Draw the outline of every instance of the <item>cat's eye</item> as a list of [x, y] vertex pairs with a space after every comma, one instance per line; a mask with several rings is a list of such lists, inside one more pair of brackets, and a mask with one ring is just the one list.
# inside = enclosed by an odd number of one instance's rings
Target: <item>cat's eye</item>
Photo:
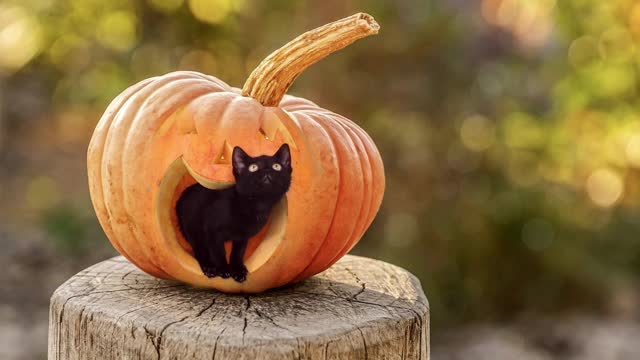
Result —
[[276, 163], [275, 162], [272, 166], [273, 169], [277, 171], [281, 171], [282, 167], [280, 164]]
[[251, 172], [256, 172], [258, 169], [259, 168], [257, 164], [251, 164], [250, 166], [249, 164], [248, 170]]

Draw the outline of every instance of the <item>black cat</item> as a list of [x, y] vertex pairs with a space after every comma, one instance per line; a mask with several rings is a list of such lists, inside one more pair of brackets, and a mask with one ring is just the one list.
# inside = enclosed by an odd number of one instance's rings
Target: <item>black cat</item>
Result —
[[[249, 157], [240, 147], [234, 147], [232, 156], [233, 174], [237, 183], [232, 187], [220, 190], [210, 190], [197, 183], [185, 190], [177, 202], [176, 211], [182, 233], [193, 249], [195, 257], [199, 263], [204, 274], [209, 277], [219, 276], [223, 278], [231, 277], [239, 282], [243, 282], [248, 274], [244, 262], [244, 256], [249, 239], [258, 233], [266, 224], [272, 209], [281, 199], [290, 187], [292, 170], [289, 146], [285, 144], [272, 156]], [[224, 242], [232, 241], [230, 264], [227, 264]]]

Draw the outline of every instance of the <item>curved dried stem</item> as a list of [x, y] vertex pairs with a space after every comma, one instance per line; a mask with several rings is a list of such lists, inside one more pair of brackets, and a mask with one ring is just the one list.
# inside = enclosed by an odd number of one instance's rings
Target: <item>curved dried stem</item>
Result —
[[265, 106], [277, 106], [285, 95], [288, 89], [299, 75], [307, 68], [330, 54], [339, 50], [362, 38], [378, 33], [379, 26], [370, 14], [358, 13], [304, 33], [271, 54], [261, 62], [251, 74], [245, 83], [242, 92], [244, 96], [253, 97]]

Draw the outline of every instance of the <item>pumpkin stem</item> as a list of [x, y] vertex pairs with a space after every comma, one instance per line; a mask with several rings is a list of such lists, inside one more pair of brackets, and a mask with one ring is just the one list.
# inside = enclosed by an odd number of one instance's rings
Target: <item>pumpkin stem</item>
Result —
[[285, 95], [288, 89], [299, 75], [307, 68], [330, 54], [339, 50], [362, 38], [378, 33], [379, 26], [371, 15], [364, 13], [358, 13], [307, 32], [299, 36], [265, 58], [251, 74], [245, 83], [242, 92], [243, 96], [248, 96], [257, 100], [265, 106], [277, 106]]

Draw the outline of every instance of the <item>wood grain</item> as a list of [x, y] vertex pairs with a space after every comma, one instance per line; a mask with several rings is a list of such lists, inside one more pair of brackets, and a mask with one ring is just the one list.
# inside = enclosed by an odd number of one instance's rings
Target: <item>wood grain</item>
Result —
[[429, 305], [418, 280], [405, 270], [384, 262], [355, 256], [346, 256], [327, 271], [296, 285], [256, 295], [228, 295], [211, 290], [195, 289], [179, 283], [154, 278], [142, 272], [122, 257], [116, 257], [97, 264], [75, 275], [55, 291], [51, 299], [49, 333], [49, 359], [429, 359]]

